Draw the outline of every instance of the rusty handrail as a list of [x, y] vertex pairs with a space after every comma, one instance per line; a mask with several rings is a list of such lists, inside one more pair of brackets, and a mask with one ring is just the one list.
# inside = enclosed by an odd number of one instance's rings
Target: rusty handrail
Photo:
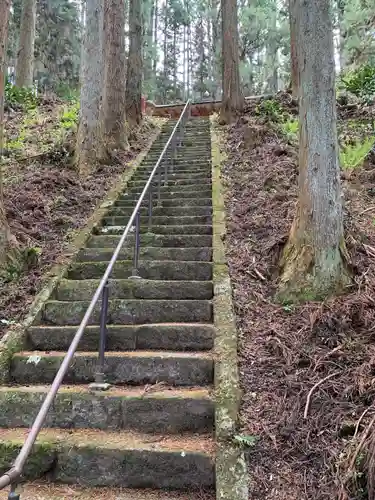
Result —
[[[106, 304], [105, 294], [108, 301], [107, 284], [123, 245], [136, 219], [136, 244], [134, 250], [134, 262], [138, 262], [139, 244], [139, 211], [144, 198], [152, 188], [152, 182], [157, 171], [158, 173], [159, 192], [160, 196], [160, 189], [161, 177], [159, 167], [164, 159], [170, 146], [172, 146], [171, 155], [172, 159], [181, 141], [187, 119], [190, 117], [190, 100], [188, 100], [166, 144], [149, 177], [132, 213], [109, 263], [74, 337], [49, 390], [35, 419], [28, 435], [19, 453], [10, 469], [0, 477], [0, 490], [10, 485], [12, 489], [8, 498], [20, 498], [14, 495], [15, 488], [34, 444], [44, 423], [50, 408], [67, 372], [92, 313], [102, 294], [103, 294], [102, 307]], [[102, 336], [106, 328], [104, 320], [104, 331], [101, 327], [101, 335], [99, 351], [99, 363], [105, 359], [100, 359], [104, 352], [100, 350], [104, 347]], [[102, 309], [102, 319], [105, 314]], [[166, 172], [169, 165], [166, 165]]]

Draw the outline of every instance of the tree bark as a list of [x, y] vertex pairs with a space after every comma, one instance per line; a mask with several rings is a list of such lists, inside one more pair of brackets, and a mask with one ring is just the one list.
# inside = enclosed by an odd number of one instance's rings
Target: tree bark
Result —
[[223, 63], [223, 92], [220, 118], [222, 123], [230, 123], [238, 113], [242, 111], [244, 106], [244, 98], [240, 87], [239, 64], [238, 27], [237, 0], [221, 0], [222, 10], [222, 41]]
[[126, 113], [130, 128], [140, 124], [142, 119], [141, 107], [142, 85], [142, 21], [141, 2], [138, 0], [130, 0], [129, 26], [130, 36], [130, 44], [127, 68], [126, 91]]
[[289, 12], [290, 34], [290, 47], [291, 69], [291, 88], [293, 97], [298, 98], [299, 78], [298, 60], [297, 51], [297, 21], [296, 16], [297, 2], [300, 0], [289, 0]]
[[102, 121], [103, 115], [101, 112], [102, 90], [104, 73], [103, 54], [103, 22], [104, 12], [102, 0], [87, 0], [86, 5], [86, 21], [82, 54], [81, 96], [80, 101], [80, 117], [76, 143], [75, 162], [77, 168], [81, 176], [85, 177], [90, 173], [97, 163], [105, 158], [103, 133], [104, 129]]
[[277, 93], [278, 89], [278, 58], [277, 31], [277, 3], [278, 2], [274, 1], [272, 7], [273, 9], [271, 17], [271, 27], [272, 35], [269, 41], [269, 46], [267, 47], [267, 51], [269, 56], [268, 58], [270, 66], [270, 72], [268, 80], [268, 89], [270, 93]]
[[158, 0], [155, 0], [155, 4], [154, 19], [155, 20], [154, 27], [154, 40], [155, 54], [153, 62], [153, 75], [155, 78], [157, 67], [157, 56], [158, 36], [158, 15], [159, 11], [158, 6]]
[[15, 73], [16, 78], [15, 82], [18, 87], [32, 87], [33, 82], [34, 51], [36, 16], [36, 0], [23, 0], [20, 26], [20, 30], [18, 50]]
[[345, 15], [345, 0], [337, 0], [338, 21], [339, 37], [339, 54], [340, 68], [340, 72], [343, 72], [345, 65], [345, 50], [344, 50], [346, 39], [346, 35], [343, 23]]
[[334, 54], [332, 25], [330, 15], [330, 0], [297, 0], [298, 44], [298, 64], [300, 69], [299, 108], [300, 131], [299, 148], [299, 195], [296, 214], [281, 262], [282, 269], [279, 297], [283, 300], [297, 301], [322, 300], [331, 295], [343, 292], [351, 280], [346, 264], [346, 253], [344, 236], [336, 119]]
[[128, 145], [127, 141], [126, 132], [125, 91], [126, 72], [125, 41], [125, 5], [124, 0], [105, 0], [104, 5], [104, 65], [105, 63], [103, 98], [104, 128], [105, 143], [107, 147], [119, 149], [126, 149]]
[[14, 244], [14, 239], [11, 234], [7, 220], [4, 205], [3, 191], [2, 168], [1, 162], [3, 151], [4, 117], [4, 86], [6, 70], [6, 46], [9, 14], [11, 1], [9, 0], [2, 0], [0, 7], [0, 270], [3, 268], [7, 261], [10, 252]]

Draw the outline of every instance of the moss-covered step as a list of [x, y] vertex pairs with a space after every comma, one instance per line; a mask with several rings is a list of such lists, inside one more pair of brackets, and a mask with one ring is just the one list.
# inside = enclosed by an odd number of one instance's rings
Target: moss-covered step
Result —
[[[203, 435], [168, 436], [157, 434], [152, 435], [121, 431], [114, 432], [94, 430], [63, 430], [50, 429], [42, 431], [26, 467], [27, 479], [37, 479], [47, 475], [52, 480], [62, 483], [77, 483], [83, 486], [112, 486], [142, 488], [179, 489], [196, 489], [214, 486], [214, 453], [212, 439]], [[0, 473], [4, 473], [10, 467], [27, 435], [27, 429], [0, 430]]]
[[[21, 495], [21, 499], [34, 500], [70, 500], [74, 499], [81, 500], [175, 500], [202, 500], [202, 491], [190, 492], [159, 490], [151, 489], [135, 489], [107, 487], [100, 487], [96, 488], [82, 487], [70, 484], [68, 485], [55, 484], [51, 482], [39, 480], [32, 483], [20, 484], [17, 490]], [[215, 500], [215, 493], [205, 490], [203, 500]], [[0, 492], [0, 500], [7, 500], [7, 496], [2, 497]]]
[[[212, 262], [190, 261], [174, 261], [140, 260], [138, 266], [138, 272], [139, 276], [145, 279], [164, 280], [174, 280], [203, 281], [212, 279]], [[67, 274], [66, 278], [71, 279], [93, 279], [102, 277], [108, 265], [108, 262], [77, 262], [71, 266]], [[114, 266], [112, 271], [111, 278], [116, 279], [126, 279], [130, 277], [133, 266], [133, 262], [129, 260], [127, 261], [117, 261]]]
[[[212, 236], [208, 235], [186, 235], [182, 234], [176, 235], [160, 235], [152, 233], [145, 233], [140, 236], [141, 249], [147, 245], [151, 247], [163, 247], [181, 248], [185, 247], [192, 248], [207, 248], [212, 246]], [[114, 248], [120, 242], [120, 236], [114, 235], [92, 235], [87, 242], [87, 248]], [[134, 234], [130, 234], [124, 243], [124, 248], [133, 248], [134, 244]]]
[[[188, 299], [201, 300], [211, 300], [213, 296], [213, 286], [211, 281], [171, 281], [134, 279], [124, 280], [118, 280], [109, 280], [109, 293], [111, 299], [159, 299], [182, 300]], [[100, 282], [100, 279], [78, 280], [69, 280], [63, 279], [59, 284], [54, 294], [54, 298], [60, 301], [91, 300]]]
[[[209, 353], [188, 353], [164, 351], [160, 352], [150, 351], [133, 351], [129, 352], [106, 352], [104, 371], [106, 381], [112, 384], [124, 384], [137, 385], [163, 383], [175, 386], [207, 386], [213, 382], [213, 359]], [[30, 351], [16, 354], [12, 358], [10, 374], [13, 382], [19, 384], [43, 384], [52, 382], [63, 359], [65, 353], [53, 352]], [[96, 352], [77, 352], [64, 379], [64, 383], [84, 384], [93, 382], [97, 364], [98, 356]]]
[[[161, 195], [162, 194], [174, 193], [177, 198], [180, 193], [188, 191], [192, 191], [196, 193], [195, 197], [196, 196], [200, 196], [201, 193], [204, 193], [211, 190], [211, 184], [207, 182], [203, 183], [195, 183], [183, 185], [175, 183], [172, 185], [166, 185], [162, 184], [160, 188]], [[123, 196], [131, 193], [140, 194], [144, 187], [145, 183], [142, 182], [134, 186], [130, 186], [124, 191]]]
[[[204, 170], [190, 172], [182, 171], [176, 168], [171, 172], [169, 169], [168, 173], [168, 180], [172, 185], [176, 180], [181, 181], [188, 180], [190, 181], [211, 180], [212, 174], [211, 176], [211, 171], [208, 167]], [[152, 170], [148, 173], [137, 172], [133, 175], [132, 180], [143, 181], [147, 181]]]
[[[182, 206], [167, 207], [163, 206], [163, 199], [162, 199], [159, 206], [153, 207], [153, 215], [158, 216], [199, 216], [212, 215], [212, 205], [194, 206]], [[108, 213], [108, 215], [130, 216], [135, 208], [135, 204], [128, 201], [118, 201]], [[148, 210], [146, 202], [142, 204], [140, 211], [141, 216], [145, 216], [148, 215]]]
[[[152, 231], [157, 234], [185, 234], [208, 235], [212, 234], [212, 225], [204, 224], [206, 225], [184, 225], [182, 228], [181, 225], [152, 225]], [[95, 234], [122, 234], [125, 228], [125, 224], [124, 226], [103, 226], [95, 228]], [[149, 233], [148, 225], [140, 225], [140, 233]]]
[[[167, 176], [167, 180], [168, 181], [164, 182], [165, 177], [163, 172], [161, 179], [161, 186], [160, 190], [166, 193], [171, 192], [199, 191], [201, 193], [205, 192], [210, 190], [212, 185], [210, 178], [206, 177], [198, 179], [181, 179], [171, 180], [169, 176]], [[140, 180], [135, 178], [129, 182], [125, 191], [127, 192], [131, 191], [133, 192], [137, 192], [143, 189], [145, 185], [146, 181], [142, 179]], [[154, 190], [158, 184], [158, 182], [156, 178], [152, 185]]]
[[[185, 208], [192, 207], [212, 207], [212, 198], [180, 198], [168, 199], [161, 197], [160, 206], [164, 209], [172, 207], [181, 207]], [[116, 204], [117, 206], [126, 207], [132, 207], [134, 210], [134, 204], [132, 200], [119, 198]], [[157, 215], [170, 215], [169, 213], [165, 213], [163, 209], [164, 212]], [[193, 215], [190, 213], [186, 213], [186, 215]], [[145, 199], [145, 204], [147, 201]]]
[[[153, 323], [190, 322], [208, 322], [212, 321], [212, 305], [210, 300], [162, 300], [152, 299], [148, 300], [136, 299], [110, 299], [108, 307], [108, 324], [144, 324]], [[41, 324], [65, 325], [79, 325], [89, 305], [89, 301], [74, 301], [69, 302], [50, 300], [45, 303], [42, 314]], [[98, 303], [90, 317], [89, 324], [93, 325], [98, 324], [100, 316], [101, 304]]]
[[[214, 328], [212, 324], [195, 323], [176, 323], [166, 324], [120, 325], [108, 325], [106, 348], [110, 351], [124, 351], [140, 349], [149, 350], [204, 351], [213, 349]], [[27, 345], [30, 350], [54, 351], [62, 351], [67, 350], [77, 330], [77, 326], [55, 326], [37, 325], [29, 328], [27, 334]], [[79, 346], [79, 350], [97, 351], [99, 344], [99, 326], [87, 326]]]
[[[65, 386], [61, 387], [47, 416], [44, 427], [57, 427], [71, 429], [80, 429], [84, 428], [118, 430], [124, 429], [145, 432], [177, 433], [184, 432], [208, 432], [212, 429], [214, 409], [208, 388], [165, 388], [156, 386], [153, 388], [142, 386], [131, 388], [112, 387], [106, 391], [91, 392], [87, 386]], [[48, 391], [49, 386], [5, 387], [1, 386], [0, 391], [0, 427], [4, 428], [23, 427], [30, 427], [34, 420]]]
[[[174, 170], [182, 174], [188, 175], [189, 173], [202, 172], [207, 172], [211, 173], [212, 169], [210, 162], [203, 162], [200, 164], [196, 163], [192, 165], [188, 162], [184, 163], [178, 162], [180, 163], [175, 163]], [[154, 163], [150, 163], [146, 160], [138, 167], [136, 173], [133, 175], [138, 175], [144, 173], [148, 175], [152, 172], [153, 168], [155, 165]]]
[[[176, 248], [145, 246], [141, 246], [140, 251], [140, 258], [143, 260], [169, 260], [192, 261], [202, 261], [209, 262], [212, 258], [212, 248], [208, 247], [200, 247], [192, 248], [188, 247], [182, 248]], [[109, 261], [113, 255], [114, 247], [110, 248], [86, 248], [81, 250], [77, 257], [77, 261], [83, 262], [94, 261]], [[133, 258], [134, 251], [133, 246], [128, 244], [126, 247], [124, 246], [121, 251], [119, 256], [119, 260], [129, 260]]]
[[[178, 153], [175, 157], [176, 160], [191, 161], [192, 163], [204, 161], [209, 161], [211, 157], [211, 153], [206, 150], [196, 152], [187, 150]], [[160, 156], [159, 152], [150, 151], [147, 156], [148, 162], [157, 161]]]
[[[166, 225], [179, 225], [183, 226], [188, 225], [212, 225], [212, 215], [207, 215], [205, 216], [184, 216], [180, 217], [170, 216], [152, 216], [151, 223], [152, 221], [151, 231], [153, 226]], [[107, 216], [102, 219], [103, 225], [125, 225], [129, 222], [129, 217], [119, 216]], [[141, 225], [147, 225], [150, 219], [146, 216], [141, 216], [140, 221]]]
[[[192, 186], [187, 186], [188, 189], [178, 191], [178, 193], [172, 188], [169, 190], [161, 190], [160, 195], [160, 199], [165, 200], [171, 200], [176, 198], [189, 199], [195, 198], [197, 196], [197, 192], [192, 184]], [[137, 192], [129, 192], [121, 196], [118, 201], [138, 200], [139, 196], [145, 185], [145, 182]], [[211, 186], [199, 192], [202, 197], [207, 198], [211, 196], [212, 192]], [[156, 186], [153, 191], [153, 200], [155, 204], [158, 199], [158, 194]], [[148, 195], [146, 199], [148, 206]]]

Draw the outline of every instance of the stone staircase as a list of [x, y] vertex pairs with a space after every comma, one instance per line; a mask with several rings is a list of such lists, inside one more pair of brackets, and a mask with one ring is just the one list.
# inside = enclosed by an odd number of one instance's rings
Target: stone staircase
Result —
[[[181, 499], [162, 490], [183, 490], [191, 500], [213, 498], [215, 481], [215, 452], [213, 432], [214, 406], [211, 396], [214, 370], [213, 348], [214, 334], [212, 306], [212, 216], [210, 127], [208, 119], [192, 119], [187, 123], [184, 143], [178, 154], [175, 169], [161, 189], [161, 204], [154, 211], [151, 233], [147, 225], [147, 200], [141, 211], [141, 243], [139, 273], [143, 279], [130, 279], [134, 237], [129, 237], [111, 276], [105, 378], [113, 386], [106, 392], [93, 392], [89, 387], [94, 375], [97, 359], [100, 306], [93, 314], [73, 362], [59, 392], [25, 470], [26, 478], [93, 487], [151, 488], [138, 498]], [[0, 473], [7, 471], [18, 451], [65, 354], [147, 179], [175, 123], [169, 120], [143, 162], [135, 172], [127, 188], [92, 235], [49, 300], [37, 322], [29, 329], [27, 351], [15, 354], [12, 359], [9, 386], [0, 388]], [[55, 498], [49, 489], [49, 496], [39, 498]]]

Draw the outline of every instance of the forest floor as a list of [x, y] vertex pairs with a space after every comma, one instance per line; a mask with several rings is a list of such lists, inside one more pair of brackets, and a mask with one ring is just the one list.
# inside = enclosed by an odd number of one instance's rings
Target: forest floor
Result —
[[[250, 499], [255, 500], [373, 500], [375, 496], [375, 180], [375, 153], [370, 153], [361, 167], [341, 170], [345, 200], [345, 219], [346, 241], [355, 283], [345, 296], [337, 297], [322, 303], [309, 303], [299, 306], [275, 303], [274, 297], [278, 284], [278, 263], [292, 223], [297, 195], [298, 167], [298, 148], [295, 121], [296, 109], [288, 95], [280, 94], [275, 101], [249, 104], [243, 116], [225, 130], [227, 159], [223, 168], [223, 179], [226, 186], [227, 232], [227, 248], [240, 341], [240, 369], [243, 397], [240, 415], [241, 431], [244, 443], [255, 444], [246, 449], [250, 478]], [[371, 110], [343, 109], [339, 111], [340, 143], [353, 144], [372, 133]], [[360, 152], [350, 152], [350, 145], [345, 162], [350, 164], [352, 156], [358, 156]]]
[[5, 117], [5, 161], [3, 165], [5, 209], [11, 230], [24, 252], [22, 262], [8, 268], [6, 283], [0, 286], [0, 339], [8, 326], [20, 321], [43, 284], [43, 277], [63, 253], [79, 229], [84, 226], [94, 210], [127, 167], [128, 163], [148, 145], [152, 133], [161, 122], [157, 119], [146, 118], [141, 128], [133, 133], [128, 151], [114, 155], [110, 165], [102, 165], [85, 180], [81, 180], [71, 164], [78, 110], [77, 106], [56, 101], [45, 101], [37, 107], [26, 112], [9, 110]]

